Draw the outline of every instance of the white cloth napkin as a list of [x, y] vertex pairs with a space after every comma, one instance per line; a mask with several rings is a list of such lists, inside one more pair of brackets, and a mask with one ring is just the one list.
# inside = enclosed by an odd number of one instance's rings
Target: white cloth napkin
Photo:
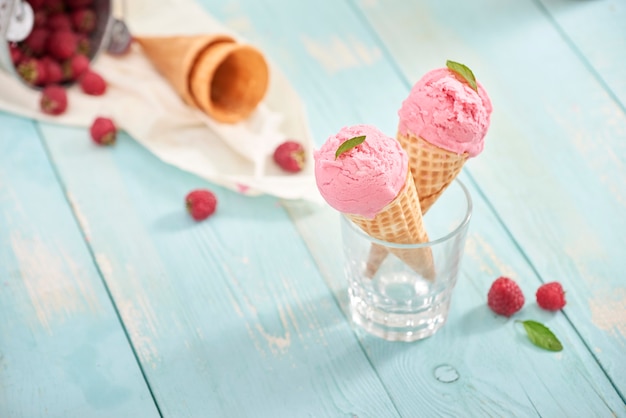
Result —
[[[109, 86], [105, 95], [97, 97], [87, 96], [75, 85], [68, 89], [69, 108], [62, 116], [48, 116], [39, 111], [39, 92], [28, 88], [8, 73], [0, 71], [0, 109], [38, 120], [76, 126], [87, 127], [99, 115], [112, 117], [118, 126], [162, 160], [218, 184], [245, 194], [268, 194], [287, 199], [303, 199], [315, 202], [322, 202], [315, 184], [313, 169], [313, 143], [302, 102], [285, 77], [267, 57], [270, 67], [270, 85], [265, 99], [247, 120], [233, 125], [216, 122], [199, 110], [187, 106], [172, 88], [156, 71], [137, 45], [133, 45], [129, 54], [119, 57], [111, 56], [103, 52], [91, 64], [107, 81]], [[125, 2], [124, 20], [134, 35], [167, 35], [225, 33], [242, 42], [248, 42], [214, 19], [200, 6], [192, 0], [134, 0]], [[302, 172], [295, 174], [286, 173], [273, 163], [272, 154], [275, 147], [286, 139], [293, 139], [302, 143], [307, 150], [307, 164]]]

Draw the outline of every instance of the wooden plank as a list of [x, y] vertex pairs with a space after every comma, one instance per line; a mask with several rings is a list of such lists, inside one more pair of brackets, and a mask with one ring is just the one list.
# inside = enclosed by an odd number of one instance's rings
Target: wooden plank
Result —
[[[623, 402], [564, 315], [547, 315], [532, 305], [532, 294], [541, 281], [491, 210], [490, 204], [483, 201], [479, 190], [471, 189], [477, 200], [476, 214], [468, 247], [468, 257], [449, 325], [443, 332], [432, 339], [413, 345], [391, 344], [360, 335], [374, 365], [401, 414], [411, 416], [418, 410], [425, 415], [441, 413], [441, 409], [451, 415], [466, 415], [469, 411], [494, 415], [528, 415], [623, 414]], [[245, 30], [248, 38], [261, 40], [262, 47], [280, 64], [310, 107], [313, 129], [320, 145], [328, 134], [345, 124], [364, 122], [376, 124], [393, 134], [397, 123], [396, 110], [408, 91], [408, 80], [397, 72], [397, 66], [384, 60], [387, 54], [369, 28], [342, 4], [335, 2], [317, 2], [313, 5], [298, 4], [298, 16], [307, 16], [306, 20], [293, 19], [293, 5], [241, 1], [236, 7], [207, 1], [208, 8], [224, 22]], [[400, 43], [405, 37], [398, 28], [409, 26], [415, 31], [424, 31], [423, 38], [413, 32], [405, 36], [413, 42], [403, 50], [402, 58], [430, 69], [442, 65], [446, 58], [477, 55], [460, 41], [454, 55], [447, 47], [447, 39], [436, 38], [436, 42], [416, 43], [421, 39], [431, 40], [430, 32], [444, 31], [447, 24], [439, 15], [415, 2], [374, 2], [367, 11], [375, 28]], [[567, 341], [568, 351], [555, 357], [531, 348], [513, 325], [491, 315], [485, 306], [485, 296], [489, 285], [499, 274], [509, 274], [520, 281], [530, 302], [525, 314], [549, 323]], [[306, 205], [289, 204], [291, 213], [327, 281], [341, 303], [345, 305], [345, 284], [341, 282], [342, 268], [336, 216], [332, 211], [313, 211]], [[459, 371], [461, 378], [453, 384], [442, 384], [434, 379], [434, 369], [448, 363]], [[504, 48], [491, 36], [479, 31], [477, 36], [495, 51]], [[488, 19], [491, 11], [505, 13], [495, 5], [477, 8]], [[538, 15], [532, 25], [544, 24], [546, 19]], [[356, 51], [369, 51], [362, 60]], [[496, 24], [505, 29], [505, 24], [496, 20]], [[459, 11], [458, 19], [468, 15]], [[403, 5], [402, 13], [395, 13]]]
[[626, 50], [626, 4], [618, 0], [605, 0], [586, 2], [573, 2], [565, 0], [543, 0], [537, 3], [553, 19], [558, 30], [562, 32], [566, 42], [571, 43], [575, 53], [579, 54], [583, 63], [587, 64], [608, 92], [619, 104], [622, 109], [626, 109]]
[[[89, 139], [86, 130], [44, 125], [42, 131], [93, 250], [95, 259], [107, 283], [164, 416], [381, 416], [398, 416], [397, 412], [314, 264], [306, 247], [276, 199], [268, 197], [250, 198], [222, 189], [160, 161], [128, 136], [122, 134], [113, 148], [96, 147]], [[218, 212], [203, 223], [195, 223], [185, 211], [184, 195], [198, 186], [214, 189], [219, 201]]]
[[0, 417], [28, 417], [61, 416], [66, 417], [159, 416], [127, 339], [76, 223], [32, 122], [0, 112], [0, 303]]
[[[626, 228], [626, 114], [580, 58], [586, 51], [574, 51], [544, 14], [531, 2], [498, 2], [486, 0], [456, 5], [453, 12], [443, 2], [425, 1], [418, 4], [399, 1], [381, 2], [361, 2], [360, 7], [410, 82], [414, 82], [425, 72], [449, 58], [468, 63], [489, 90], [495, 109], [485, 152], [467, 167], [486, 198], [543, 281], [559, 280], [564, 284], [569, 302], [564, 313], [573, 323], [624, 399], [626, 394], [626, 362], [622, 361], [626, 344], [626, 286], [623, 279]], [[615, 54], [616, 59], [623, 55], [622, 51]]]

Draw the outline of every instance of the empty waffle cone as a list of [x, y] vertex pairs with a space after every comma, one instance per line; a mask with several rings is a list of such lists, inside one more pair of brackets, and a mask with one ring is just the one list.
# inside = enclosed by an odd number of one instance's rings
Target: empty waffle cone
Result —
[[191, 73], [190, 84], [192, 94], [198, 107], [218, 121], [226, 123], [233, 123], [246, 118], [253, 112], [263, 98], [267, 90], [269, 82], [269, 69], [263, 54], [252, 46], [235, 43], [220, 42], [211, 45], [201, 53]]
[[409, 159], [409, 166], [413, 176], [420, 202], [420, 206], [423, 214], [425, 214], [439, 197], [458, 175], [468, 158], [468, 154], [458, 154], [445, 150], [434, 145], [422, 138], [398, 133], [397, 138], [408, 155]]
[[[419, 203], [419, 199], [411, 173], [408, 170], [405, 185], [396, 198], [371, 219], [356, 215], [347, 215], [354, 223], [371, 236], [377, 239], [398, 244], [414, 244], [427, 242], [428, 238], [423, 221]], [[419, 274], [430, 280], [435, 277], [434, 263], [431, 249], [427, 247], [410, 249], [388, 248], [392, 253]], [[377, 244], [373, 244], [369, 257], [366, 273], [369, 277], [373, 277], [387, 254], [387, 248]]]
[[217, 121], [227, 123], [235, 123], [249, 116], [263, 98], [267, 90], [269, 82], [269, 69], [264, 57], [256, 48], [235, 42], [232, 37], [221, 35], [203, 35], [160, 37], [136, 37], [144, 52], [154, 66], [167, 80], [188, 105], [198, 108]]
[[220, 42], [235, 42], [231, 37], [223, 35], [198, 35], [192, 36], [148, 37], [134, 37], [135, 41], [140, 44], [144, 53], [161, 75], [167, 79], [172, 86], [188, 105], [195, 105], [195, 101], [192, 96], [190, 86], [190, 80], [191, 72], [201, 53], [211, 45]]

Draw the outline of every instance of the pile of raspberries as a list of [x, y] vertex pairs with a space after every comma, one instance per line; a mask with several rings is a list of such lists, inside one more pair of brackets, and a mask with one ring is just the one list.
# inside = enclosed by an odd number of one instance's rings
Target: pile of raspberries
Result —
[[106, 82], [100, 75], [91, 70], [89, 57], [92, 52], [92, 35], [96, 29], [97, 17], [93, 7], [93, 0], [27, 0], [34, 12], [34, 28], [25, 40], [15, 43], [10, 41], [9, 46], [11, 58], [18, 74], [30, 86], [44, 87], [66, 83], [79, 82], [82, 89], [86, 94], [95, 95], [105, 94]]

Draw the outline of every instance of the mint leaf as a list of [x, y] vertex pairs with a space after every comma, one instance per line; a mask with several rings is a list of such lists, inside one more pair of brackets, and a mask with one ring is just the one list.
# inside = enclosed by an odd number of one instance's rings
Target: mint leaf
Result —
[[359, 145], [364, 142], [364, 141], [366, 137], [365, 135], [361, 136], [357, 136], [347, 140], [340, 145], [337, 150], [335, 154], [335, 159], [336, 159], [342, 154]]
[[478, 92], [476, 80], [474, 75], [472, 71], [468, 67], [463, 64], [448, 60], [447, 59], [446, 65], [449, 69], [455, 72], [466, 80], [469, 85], [473, 89]]
[[536, 321], [530, 320], [515, 322], [522, 322], [523, 325], [531, 342], [538, 347], [557, 352], [562, 350], [563, 346], [556, 336], [544, 325]]

